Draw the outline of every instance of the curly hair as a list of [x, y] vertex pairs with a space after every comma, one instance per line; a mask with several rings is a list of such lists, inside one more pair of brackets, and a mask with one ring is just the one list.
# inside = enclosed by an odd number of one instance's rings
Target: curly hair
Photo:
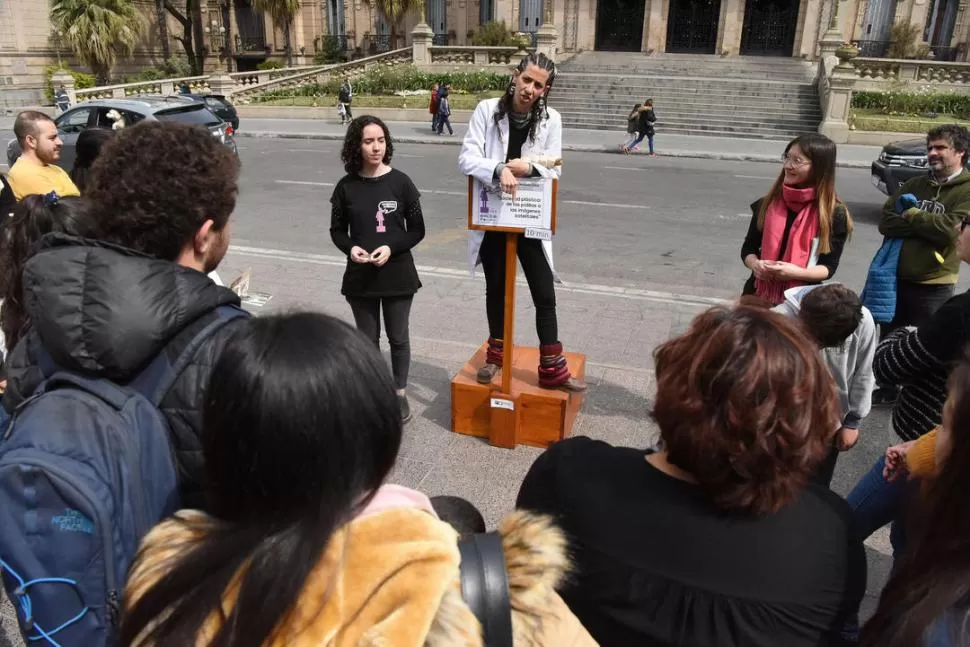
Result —
[[53, 201], [46, 195], [29, 195], [17, 204], [9, 218], [4, 218], [2, 232], [0, 236], [0, 298], [4, 304], [0, 312], [0, 326], [7, 349], [12, 349], [29, 328], [29, 318], [24, 305], [22, 281], [24, 266], [33, 253], [36, 243], [46, 234], [56, 232], [87, 238], [97, 238], [98, 231], [85, 200], [77, 197], [64, 197]]
[[98, 157], [105, 143], [116, 135], [116, 131], [108, 128], [86, 128], [77, 138], [75, 147], [76, 157], [70, 173], [71, 178], [75, 185], [82, 194], [86, 192], [91, 173], [91, 167]]
[[927, 144], [935, 140], [943, 139], [949, 141], [955, 151], [962, 153], [962, 161], [966, 165], [970, 148], [970, 131], [965, 127], [955, 124], [944, 124], [928, 131], [927, 136]]
[[775, 512], [792, 500], [828, 452], [839, 423], [835, 385], [817, 349], [796, 324], [781, 315], [759, 308], [739, 306], [732, 309], [713, 308], [698, 316], [685, 334], [660, 345], [654, 353], [657, 390], [653, 412], [670, 462], [691, 474], [720, 510], [747, 516]]
[[382, 128], [384, 134], [386, 147], [384, 156], [382, 160], [383, 164], [390, 164], [393, 154], [393, 142], [389, 130], [383, 121], [377, 117], [369, 115], [363, 115], [354, 119], [348, 127], [341, 153], [341, 159], [344, 165], [345, 172], [350, 175], [357, 175], [363, 167], [363, 161], [361, 150], [364, 128], [369, 125], [376, 125]]
[[92, 166], [88, 194], [104, 239], [160, 259], [174, 261], [207, 220], [212, 220], [216, 231], [224, 229], [234, 208], [238, 190], [239, 162], [235, 155], [204, 128], [170, 121], [144, 121], [121, 131], [103, 146], [101, 153]]
[[822, 285], [808, 292], [801, 301], [799, 312], [799, 318], [809, 335], [815, 339], [821, 348], [839, 348], [855, 332], [863, 318], [863, 306], [858, 295], [842, 284], [832, 283]]

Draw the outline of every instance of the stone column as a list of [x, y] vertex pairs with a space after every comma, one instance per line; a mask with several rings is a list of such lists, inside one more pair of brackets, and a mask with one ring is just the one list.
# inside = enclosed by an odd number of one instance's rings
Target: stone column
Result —
[[835, 52], [841, 45], [843, 41], [843, 36], [840, 24], [839, 12], [840, 0], [830, 0], [834, 3], [829, 24], [827, 29], [819, 42], [820, 52], [820, 58], [823, 62], [828, 58], [835, 59]]
[[219, 69], [208, 76], [207, 82], [212, 94], [221, 95], [230, 98], [235, 88], [235, 81], [223, 69]]
[[545, 0], [543, 24], [538, 29], [536, 33], [536, 52], [544, 54], [551, 59], [555, 61], [558, 37], [558, 32], [554, 24], [553, 5], [552, 0]]
[[721, 2], [721, 8], [717, 42], [715, 54], [720, 55], [738, 55], [740, 51], [745, 1], [741, 0], [726, 0]]
[[416, 66], [431, 65], [431, 58], [430, 47], [433, 41], [434, 33], [431, 27], [427, 24], [422, 15], [422, 20], [417, 24], [412, 32], [413, 56], [413, 61]]
[[235, 40], [239, 34], [235, 6], [235, 0], [229, 0], [229, 22], [228, 31], [226, 35], [226, 47], [227, 65], [228, 69], [232, 69], [233, 58], [236, 53]]
[[829, 87], [825, 105], [823, 105], [824, 118], [819, 127], [819, 132], [833, 140], [836, 144], [847, 143], [850, 130], [848, 122], [853, 90], [857, 77], [855, 69], [848, 58], [840, 58], [840, 63], [833, 70], [829, 80]]
[[665, 0], [646, 0], [645, 5], [644, 34], [644, 41], [641, 49], [648, 54], [661, 53], [665, 51], [667, 31], [667, 26], [664, 8]]
[[52, 86], [55, 94], [61, 85], [64, 85], [67, 94], [71, 105], [76, 105], [77, 99], [74, 78], [69, 72], [62, 69], [57, 71], [52, 75], [51, 80]]

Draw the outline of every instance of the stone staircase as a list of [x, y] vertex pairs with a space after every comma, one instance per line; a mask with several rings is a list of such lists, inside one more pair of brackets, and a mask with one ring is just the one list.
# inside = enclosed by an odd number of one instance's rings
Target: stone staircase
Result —
[[658, 136], [666, 133], [770, 139], [789, 139], [799, 134], [816, 131], [822, 117], [814, 84], [814, 65], [798, 59], [757, 57], [718, 57], [706, 55], [649, 55], [632, 53], [584, 52], [562, 64], [550, 97], [550, 105], [561, 111], [565, 127], [626, 132], [626, 118], [634, 104], [652, 97], [656, 111]]

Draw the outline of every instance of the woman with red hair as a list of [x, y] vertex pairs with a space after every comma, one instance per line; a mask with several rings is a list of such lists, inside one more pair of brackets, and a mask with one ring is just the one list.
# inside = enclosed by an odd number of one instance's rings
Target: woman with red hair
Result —
[[740, 306], [733, 309], [714, 308], [695, 318], [687, 332], [655, 350], [656, 395], [652, 414], [660, 430], [662, 450], [651, 453], [579, 437], [557, 443], [536, 460], [519, 491], [518, 507], [554, 514], [572, 540], [577, 575], [561, 592], [563, 598], [600, 645], [691, 645], [801, 647], [837, 644], [843, 621], [858, 605], [865, 591], [866, 565], [863, 545], [851, 530], [851, 511], [842, 498], [809, 481], [830, 447], [840, 419], [834, 383], [816, 347], [793, 321], [765, 309]]

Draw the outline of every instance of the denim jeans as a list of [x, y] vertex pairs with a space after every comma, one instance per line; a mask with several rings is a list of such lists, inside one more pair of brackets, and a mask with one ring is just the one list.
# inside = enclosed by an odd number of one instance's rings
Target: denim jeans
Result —
[[640, 144], [640, 143], [644, 138], [648, 139], [649, 152], [654, 154], [654, 135], [645, 133], [638, 133], [638, 135], [630, 140], [626, 145], [626, 148], [631, 149]]
[[[890, 541], [893, 551], [893, 559], [897, 560], [902, 554], [904, 549], [904, 524], [902, 514], [908, 495], [917, 484], [913, 482], [907, 482], [906, 477], [902, 475], [892, 482], [886, 480], [883, 476], [886, 458], [884, 453], [866, 474], [862, 476], [846, 499], [853, 509], [853, 520], [857, 533], [863, 541], [886, 524], [891, 522]], [[842, 634], [844, 639], [850, 643], [858, 642], [859, 625], [857, 609], [846, 621]]]

